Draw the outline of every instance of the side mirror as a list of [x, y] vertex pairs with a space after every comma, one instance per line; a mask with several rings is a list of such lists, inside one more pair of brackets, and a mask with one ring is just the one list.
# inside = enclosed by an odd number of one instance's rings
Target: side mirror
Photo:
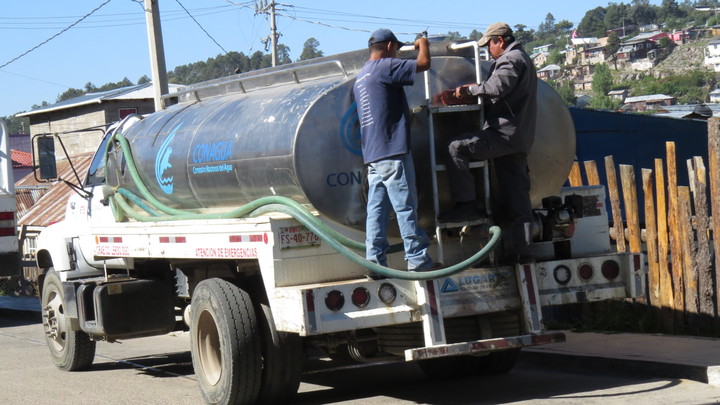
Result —
[[43, 135], [35, 138], [37, 153], [39, 164], [35, 165], [35, 175], [36, 179], [44, 181], [53, 181], [57, 179], [57, 170], [55, 152], [55, 140], [53, 136]]

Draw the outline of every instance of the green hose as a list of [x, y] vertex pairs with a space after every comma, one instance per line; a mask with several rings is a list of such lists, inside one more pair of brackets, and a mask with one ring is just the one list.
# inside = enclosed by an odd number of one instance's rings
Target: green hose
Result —
[[[397, 270], [382, 266], [368, 260], [349, 249], [364, 251], [366, 246], [341, 234], [324, 224], [300, 204], [290, 198], [278, 196], [268, 196], [260, 198], [242, 206], [223, 213], [202, 213], [176, 209], [163, 204], [152, 195], [141, 179], [134, 161], [128, 141], [117, 131], [109, 140], [105, 158], [116, 140], [124, 154], [128, 170], [135, 185], [141, 193], [142, 199], [130, 190], [120, 187], [114, 188], [115, 193], [109, 196], [115, 218], [129, 217], [141, 222], [171, 221], [195, 219], [228, 219], [249, 216], [259, 216], [277, 212], [289, 215], [305, 226], [347, 259], [371, 272], [393, 278], [407, 280], [428, 280], [450, 276], [466, 269], [479, 261], [495, 248], [501, 233], [500, 228], [496, 226], [490, 227], [491, 239], [482, 249], [469, 258], [452, 266], [437, 270], [418, 272]], [[147, 215], [136, 211], [126, 200], [127, 199], [147, 213]], [[106, 178], [109, 178], [109, 167], [105, 164]], [[395, 245], [393, 251], [397, 250], [403, 245]]]

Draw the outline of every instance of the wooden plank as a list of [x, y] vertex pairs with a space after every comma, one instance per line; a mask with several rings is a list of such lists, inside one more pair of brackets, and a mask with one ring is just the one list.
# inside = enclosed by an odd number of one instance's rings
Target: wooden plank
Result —
[[649, 301], [651, 305], [657, 309], [662, 309], [662, 304], [660, 293], [660, 278], [658, 258], [657, 233], [657, 220], [655, 210], [653, 187], [653, 170], [643, 168], [641, 172], [643, 188], [646, 231], [646, 241], [648, 268], [649, 289]]
[[695, 238], [691, 220], [692, 215], [691, 206], [690, 188], [686, 186], [682, 186], [678, 188], [678, 225], [681, 230], [681, 238], [680, 242], [683, 260], [683, 275], [685, 299], [685, 311], [688, 315], [688, 321], [693, 326], [693, 330], [697, 330], [697, 325], [692, 321], [697, 319], [698, 309], [698, 279], [697, 270], [694, 264], [695, 249], [694, 246]]
[[667, 182], [667, 188], [669, 219], [669, 225], [671, 265], [671, 271], [673, 283], [673, 294], [674, 298], [673, 307], [675, 319], [675, 331], [682, 332], [677, 328], [683, 324], [684, 298], [683, 264], [681, 240], [681, 230], [678, 220], [679, 210], [678, 203], [677, 174], [675, 144], [674, 142], [666, 142]]
[[634, 170], [633, 166], [629, 165], [620, 165], [620, 169], [622, 188], [627, 226], [628, 230], [629, 250], [632, 253], [642, 253], [642, 248], [641, 233], [639, 220], [637, 194]]
[[695, 175], [691, 182], [695, 184], [693, 198], [695, 210], [695, 223], [697, 242], [696, 262], [697, 267], [699, 288], [698, 294], [700, 314], [712, 317], [716, 316], [713, 303], [713, 296], [714, 292], [713, 285], [712, 261], [709, 243], [709, 217], [707, 199], [707, 179], [705, 166], [702, 157], [694, 157], [693, 160], [694, 171]]
[[613, 156], [606, 156], [605, 161], [608, 190], [610, 200], [613, 221], [613, 225], [616, 237], [616, 248], [618, 252], [626, 252], [626, 244], [625, 240], [624, 229], [621, 212], [620, 199], [614, 162]]
[[600, 181], [599, 174], [597, 168], [596, 162], [594, 161], [585, 161], [584, 164], [587, 180], [587, 185], [600, 185]]
[[[712, 237], [714, 249], [715, 273], [715, 285], [717, 289], [715, 293], [716, 299], [720, 300], [720, 237], [718, 237], [718, 231], [720, 228], [720, 117], [711, 117], [708, 121], [708, 144], [709, 164], [711, 204], [713, 237]], [[718, 305], [718, 312], [720, 312], [720, 305]]]
[[580, 167], [578, 162], [573, 162], [571, 168], [570, 172], [568, 176], [569, 185], [573, 187], [578, 187], [583, 185]]
[[672, 314], [672, 308], [674, 300], [672, 286], [672, 280], [669, 268], [668, 261], [669, 244], [667, 228], [667, 209], [663, 160], [659, 158], [655, 160], [655, 171], [657, 218], [658, 256], [658, 262], [660, 285], [660, 301], [663, 308], [662, 314], [663, 318], [662, 324], [664, 332], [669, 333], [674, 333], [674, 320]]

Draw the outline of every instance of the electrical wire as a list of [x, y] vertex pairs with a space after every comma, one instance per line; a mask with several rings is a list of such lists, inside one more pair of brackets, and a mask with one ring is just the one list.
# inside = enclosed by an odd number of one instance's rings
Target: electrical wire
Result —
[[97, 11], [109, 3], [112, 0], [107, 0], [89, 13], [79, 19], [61, 31], [25, 52], [17, 56], [16, 57], [0, 66], [0, 70], [1, 69], [18, 60], [43, 45], [67, 31], [72, 28]]
[[178, 4], [196, 24], [215, 44], [239, 66], [241, 66], [241, 62], [240, 62], [223, 47], [215, 39], [197, 20], [185, 7], [179, 0], [175, 0]]

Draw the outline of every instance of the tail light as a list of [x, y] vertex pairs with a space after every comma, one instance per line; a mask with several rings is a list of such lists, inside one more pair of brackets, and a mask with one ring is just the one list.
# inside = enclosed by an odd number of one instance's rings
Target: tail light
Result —
[[562, 285], [566, 284], [570, 281], [571, 277], [571, 271], [567, 266], [563, 265], [558, 265], [554, 270], [553, 275], [556, 282]]
[[325, 299], [325, 303], [327, 308], [333, 311], [339, 311], [343, 306], [345, 302], [344, 296], [340, 291], [336, 290], [332, 290], [326, 295]]
[[582, 264], [578, 269], [578, 274], [580, 278], [586, 281], [591, 279], [593, 275], [594, 271], [593, 267], [589, 264], [585, 263], [587, 264]]
[[370, 293], [366, 288], [362, 287], [357, 287], [352, 291], [351, 298], [352, 303], [359, 308], [363, 308], [369, 304], [370, 298]]
[[384, 304], [388, 305], [392, 304], [395, 300], [397, 296], [397, 291], [394, 286], [388, 283], [383, 283], [378, 289], [378, 295], [380, 299]]
[[606, 279], [611, 280], [615, 279], [619, 275], [620, 271], [619, 264], [612, 260], [607, 260], [602, 264], [601, 268], [601, 272]]
[[7, 212], [0, 212], [0, 236], [11, 236], [16, 235], [15, 213], [11, 211]]

